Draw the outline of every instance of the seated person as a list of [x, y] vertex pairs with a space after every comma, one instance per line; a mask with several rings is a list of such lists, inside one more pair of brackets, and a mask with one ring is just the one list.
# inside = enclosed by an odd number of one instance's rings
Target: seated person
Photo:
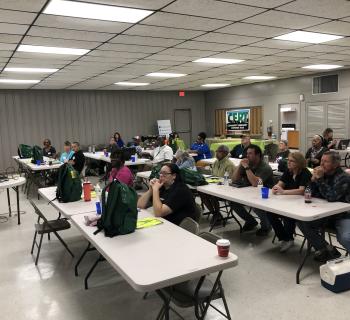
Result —
[[113, 136], [115, 140], [115, 141], [119, 148], [125, 147], [124, 146], [125, 144], [124, 143], [119, 132], [115, 132]]
[[85, 157], [83, 153], [80, 149], [80, 145], [79, 142], [73, 142], [72, 144], [72, 148], [74, 152], [73, 156], [71, 158], [68, 162], [68, 163], [72, 164], [73, 167], [80, 175], [84, 167], [85, 161]]
[[305, 157], [307, 162], [307, 166], [313, 168], [314, 168], [320, 165], [321, 160], [322, 156], [328, 149], [322, 145], [323, 143], [323, 138], [319, 135], [315, 135], [312, 140], [312, 147], [309, 148], [306, 153]]
[[120, 149], [116, 142], [114, 137], [112, 136], [110, 139], [109, 144], [106, 148], [106, 151], [110, 153], [114, 152], [115, 150]]
[[194, 159], [185, 151], [180, 149], [178, 149], [175, 154], [176, 164], [179, 168], [179, 169], [183, 169], [187, 168], [192, 170], [197, 171], [197, 168], [196, 168]]
[[[225, 172], [229, 173], [229, 177], [232, 177], [235, 170], [235, 166], [229, 158], [229, 148], [225, 145], [220, 145], [216, 151], [216, 159], [212, 167], [212, 172], [213, 176], [220, 177], [224, 177]], [[207, 195], [209, 194], [200, 193], [201, 200], [206, 207], [213, 216], [211, 224], [215, 224], [218, 221], [223, 220], [220, 212], [220, 206], [218, 197]]]
[[43, 156], [45, 156], [51, 158], [55, 158], [56, 156], [56, 149], [51, 145], [51, 141], [49, 139], [45, 139], [43, 142]]
[[165, 143], [166, 138], [163, 136], [158, 136], [156, 143], [156, 148], [151, 152], [152, 160], [153, 164], [156, 164], [168, 161], [169, 162], [171, 162], [173, 158], [173, 150], [167, 145]]
[[113, 152], [111, 155], [111, 171], [110, 171], [108, 179], [110, 182], [116, 179], [117, 180], [131, 187], [133, 186], [133, 177], [132, 173], [128, 167], [123, 165], [126, 163], [123, 157], [123, 154], [117, 151], [118, 152]]
[[153, 210], [156, 217], [162, 217], [175, 224], [179, 225], [185, 217], [190, 217], [195, 219], [196, 215], [196, 205], [191, 191], [185, 183], [181, 181], [180, 170], [176, 164], [164, 164], [160, 171], [160, 179], [151, 179], [149, 190], [140, 197], [137, 204], [139, 208], [144, 209], [151, 205], [153, 206]]
[[278, 171], [283, 172], [284, 172], [288, 169], [287, 166], [287, 162], [290, 151], [288, 147], [288, 142], [285, 140], [281, 140], [279, 143], [279, 149], [277, 155], [276, 153], [275, 163], [276, 161], [279, 165], [278, 166]]
[[[259, 180], [262, 180], [264, 186], [271, 188], [273, 185], [273, 173], [271, 167], [263, 161], [262, 152], [259, 146], [255, 145], [251, 145], [247, 147], [247, 158], [241, 160], [239, 167], [235, 171], [233, 175], [232, 182], [244, 185], [257, 187]], [[238, 203], [232, 202], [231, 207], [245, 222], [242, 230], [243, 232], [252, 230], [259, 224], [250, 213], [248, 213], [244, 206]], [[267, 236], [271, 229], [270, 224], [264, 211], [259, 209], [254, 209], [260, 220], [261, 229], [257, 230], [256, 235], [261, 236]]]
[[236, 158], [246, 158], [247, 147], [251, 144], [250, 137], [250, 136], [246, 134], [243, 134], [239, 137], [241, 137], [241, 143], [237, 145], [232, 149], [230, 153], [231, 157]]
[[323, 146], [328, 149], [335, 149], [336, 143], [337, 145], [337, 140], [333, 139], [333, 129], [329, 128], [326, 128], [323, 132], [322, 137], [323, 135]]
[[[311, 180], [311, 185], [312, 196], [325, 199], [330, 202], [343, 202], [350, 203], [350, 176], [340, 168], [341, 159], [338, 153], [330, 151], [326, 151], [322, 156], [320, 166], [314, 168]], [[350, 211], [314, 221], [300, 221], [297, 223], [299, 228], [309, 242], [311, 246], [317, 250], [315, 254], [315, 260], [322, 262], [332, 259], [340, 257], [340, 253], [336, 248], [329, 245], [325, 239], [324, 235], [320, 234], [320, 228], [327, 225], [335, 227], [338, 241], [349, 253], [350, 250]]]
[[64, 144], [64, 151], [61, 155], [59, 160], [64, 163], [68, 162], [72, 157], [74, 153], [73, 149], [72, 151], [72, 146], [70, 142], [69, 141], [65, 141]]
[[136, 153], [139, 155], [143, 154], [142, 153], [142, 146], [141, 137], [139, 136], [134, 136], [132, 142], [129, 142], [127, 146], [130, 147], [135, 147], [136, 149]]
[[[283, 174], [279, 181], [272, 189], [272, 194], [283, 195], [303, 195], [305, 189], [309, 184], [311, 177], [311, 173], [306, 167], [306, 161], [302, 153], [299, 152], [289, 153], [288, 162], [288, 169]], [[278, 239], [281, 243], [280, 252], [285, 252], [291, 248], [294, 244], [295, 220], [287, 217], [280, 216], [276, 214], [268, 212], [267, 216]]]
[[198, 135], [196, 142], [193, 143], [190, 148], [189, 153], [194, 153], [198, 155], [194, 156], [194, 159], [196, 162], [203, 159], [211, 158], [212, 156], [208, 145], [205, 143], [206, 135], [204, 132], [200, 132]]

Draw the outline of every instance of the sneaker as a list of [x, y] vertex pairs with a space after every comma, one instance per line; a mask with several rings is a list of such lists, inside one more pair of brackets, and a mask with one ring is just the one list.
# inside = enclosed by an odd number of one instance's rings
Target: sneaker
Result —
[[257, 222], [253, 223], [245, 223], [243, 227], [242, 228], [242, 232], [245, 232], [250, 231], [255, 229], [258, 224]]
[[261, 228], [256, 231], [256, 236], [263, 236], [261, 237], [265, 236], [268, 236], [271, 230], [271, 228], [269, 229], [261, 229]]
[[316, 261], [323, 263], [325, 263], [330, 260], [338, 258], [341, 256], [341, 253], [335, 248], [331, 246], [327, 246], [327, 248], [322, 249], [315, 252], [314, 259]]
[[292, 247], [294, 246], [294, 240], [289, 240], [291, 241], [281, 241], [281, 243], [280, 252], [283, 253], [287, 251]]

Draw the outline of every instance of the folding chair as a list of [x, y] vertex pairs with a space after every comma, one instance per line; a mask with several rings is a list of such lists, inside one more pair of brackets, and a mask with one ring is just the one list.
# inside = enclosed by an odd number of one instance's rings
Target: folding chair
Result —
[[[54, 233], [58, 239], [70, 254], [73, 258], [74, 255], [63, 240], [58, 233], [58, 231], [69, 229], [71, 226], [67, 219], [59, 217], [55, 220], [47, 220], [47, 219], [32, 200], [29, 200], [34, 209], [36, 214], [38, 215], [38, 219], [35, 225], [35, 231], [32, 245], [31, 250], [32, 255], [34, 251], [34, 246], [36, 246], [38, 250], [37, 255], [35, 259], [35, 265], [37, 265], [39, 258], [40, 253], [44, 234], [48, 234], [48, 238], [50, 241], [50, 233]], [[40, 236], [39, 245], [36, 239], [38, 234]], [[39, 220], [43, 220], [42, 224]]]
[[199, 224], [191, 218], [190, 217], [186, 217], [186, 218], [182, 220], [182, 222], [178, 225], [182, 228], [192, 233], [197, 235], [199, 232]]
[[[207, 313], [209, 306], [213, 308], [227, 319], [231, 319], [231, 317], [226, 300], [223, 288], [220, 279], [223, 271], [220, 271], [217, 276], [215, 282], [213, 283], [203, 275], [200, 279], [191, 280], [176, 285], [159, 290], [157, 292], [164, 302], [163, 306], [158, 315], [157, 320], [165, 319], [169, 319], [169, 311], [171, 310], [177, 314], [180, 318], [184, 319], [179, 313], [170, 306], [170, 302], [181, 308], [194, 307], [196, 319], [204, 319]], [[216, 235], [208, 232], [199, 234], [200, 237], [214, 243], [221, 238]], [[226, 314], [211, 304], [211, 300], [222, 299]]]

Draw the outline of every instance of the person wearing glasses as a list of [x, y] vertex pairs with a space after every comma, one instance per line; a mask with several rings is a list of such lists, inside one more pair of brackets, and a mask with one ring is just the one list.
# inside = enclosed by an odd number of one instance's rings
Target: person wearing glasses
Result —
[[188, 187], [182, 180], [180, 174], [180, 170], [176, 164], [172, 163], [162, 165], [159, 175], [159, 179], [151, 179], [148, 191], [141, 196], [138, 201], [137, 206], [142, 209], [145, 209], [152, 205], [155, 217], [162, 217], [171, 222], [177, 225], [181, 223], [183, 219], [187, 217], [196, 218], [196, 205], [191, 191]]
[[[312, 176], [310, 171], [306, 167], [306, 161], [302, 153], [299, 152], [289, 153], [287, 168], [278, 182], [272, 189], [272, 193], [278, 195], [303, 195], [305, 189], [309, 184]], [[290, 249], [294, 244], [294, 236], [296, 221], [293, 219], [268, 212], [267, 215], [271, 225], [274, 230], [277, 237], [280, 242], [280, 252], [283, 253]]]
[[50, 139], [45, 139], [43, 142], [44, 147], [43, 148], [43, 156], [45, 156], [51, 158], [55, 158], [56, 156], [56, 150], [51, 144], [51, 143]]

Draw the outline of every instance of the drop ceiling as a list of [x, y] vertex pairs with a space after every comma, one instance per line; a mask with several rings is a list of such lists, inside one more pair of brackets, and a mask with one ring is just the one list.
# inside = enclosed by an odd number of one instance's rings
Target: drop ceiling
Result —
[[[43, 14], [42, 11], [49, 1], [43, 0], [0, 0], [0, 79], [35, 79], [42, 80], [37, 84], [25, 84], [17, 85], [1, 83], [0, 88], [43, 89], [122, 90], [209, 90], [200, 86], [207, 83], [228, 83], [235, 86], [252, 82], [241, 78], [252, 75], [272, 75], [279, 79], [312, 74], [313, 72], [301, 68], [306, 65], [323, 63], [343, 65], [345, 69], [350, 67], [350, 2], [345, 0], [146, 0], [90, 0], [85, 2], [153, 10], [153, 14], [135, 24], [68, 17]], [[321, 44], [313, 44], [276, 40], [272, 38], [297, 30], [326, 33], [345, 36], [344, 38]], [[81, 56], [36, 54], [16, 51], [20, 44], [78, 48], [91, 50], [86, 54]], [[58, 72], [51, 74], [15, 74], [4, 71], [4, 67], [59, 68]], [[197, 64], [193, 60], [209, 57], [247, 60], [239, 64], [229, 65]], [[150, 78], [145, 75], [152, 72], [165, 72], [186, 73], [186, 77], [171, 79]], [[117, 87], [114, 83], [125, 81], [151, 83], [145, 87]]]

